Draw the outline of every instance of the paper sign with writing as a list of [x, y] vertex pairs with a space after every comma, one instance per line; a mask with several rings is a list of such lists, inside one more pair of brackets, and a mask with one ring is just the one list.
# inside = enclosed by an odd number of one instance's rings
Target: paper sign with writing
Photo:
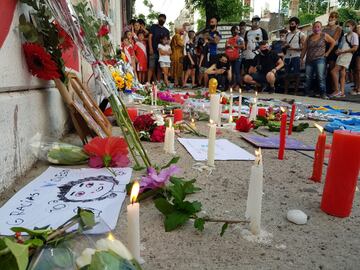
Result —
[[[132, 172], [132, 168], [112, 168], [115, 175], [106, 169], [71, 169], [50, 167], [46, 171], [15, 194], [4, 206], [0, 208], [0, 235], [12, 235], [11, 227], [18, 226], [30, 228], [47, 226], [48, 225], [54, 229], [76, 214], [78, 206], [93, 211], [97, 219], [102, 218], [111, 229], [115, 228], [121, 207], [126, 195], [125, 190], [125, 186], [130, 180]], [[90, 233], [105, 233], [104, 228], [96, 227]]]

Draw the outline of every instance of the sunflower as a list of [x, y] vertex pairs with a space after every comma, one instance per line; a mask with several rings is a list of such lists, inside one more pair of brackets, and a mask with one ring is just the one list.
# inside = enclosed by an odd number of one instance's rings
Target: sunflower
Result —
[[58, 66], [52, 59], [50, 53], [46, 52], [45, 48], [37, 44], [33, 43], [26, 43], [22, 45], [24, 52], [26, 61], [29, 70], [32, 75], [44, 80], [50, 80], [62, 77], [61, 76]]
[[125, 77], [126, 80], [132, 82], [133, 78], [132, 74], [131, 73], [127, 73]]
[[117, 76], [113, 79], [115, 79], [116, 84], [118, 88], [119, 89], [123, 89], [125, 84], [124, 80], [121, 76]]

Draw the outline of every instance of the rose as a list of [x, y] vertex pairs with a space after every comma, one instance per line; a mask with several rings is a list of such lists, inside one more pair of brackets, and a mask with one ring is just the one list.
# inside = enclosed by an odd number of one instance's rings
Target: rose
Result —
[[157, 126], [154, 130], [152, 134], [151, 135], [151, 142], [164, 142], [165, 134], [166, 127], [164, 126]]
[[253, 124], [247, 117], [241, 116], [236, 122], [236, 130], [240, 131], [241, 132], [249, 132], [251, 128], [255, 127], [254, 126]]
[[98, 36], [101, 37], [102, 37], [108, 34], [109, 33], [109, 29], [107, 25], [102, 25], [99, 30], [98, 32]]
[[141, 115], [136, 117], [134, 121], [134, 126], [136, 130], [140, 132], [141, 131], [150, 131], [152, 128], [155, 122], [150, 113], [145, 115]]

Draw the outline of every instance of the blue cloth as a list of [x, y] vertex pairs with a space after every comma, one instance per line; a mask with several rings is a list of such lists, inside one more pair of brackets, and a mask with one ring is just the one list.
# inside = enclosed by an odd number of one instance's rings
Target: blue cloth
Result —
[[343, 120], [335, 118], [331, 120], [330, 121], [325, 127], [324, 127], [326, 131], [330, 132], [334, 132], [336, 130], [347, 130], [355, 132], [360, 132], [360, 120], [359, 118], [355, 118], [344, 120]]

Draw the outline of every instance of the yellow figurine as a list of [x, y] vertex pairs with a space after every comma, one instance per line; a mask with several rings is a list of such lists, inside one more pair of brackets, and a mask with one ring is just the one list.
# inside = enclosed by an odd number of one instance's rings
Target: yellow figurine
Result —
[[209, 81], [209, 94], [216, 94], [218, 83], [218, 82], [215, 78], [211, 78]]

